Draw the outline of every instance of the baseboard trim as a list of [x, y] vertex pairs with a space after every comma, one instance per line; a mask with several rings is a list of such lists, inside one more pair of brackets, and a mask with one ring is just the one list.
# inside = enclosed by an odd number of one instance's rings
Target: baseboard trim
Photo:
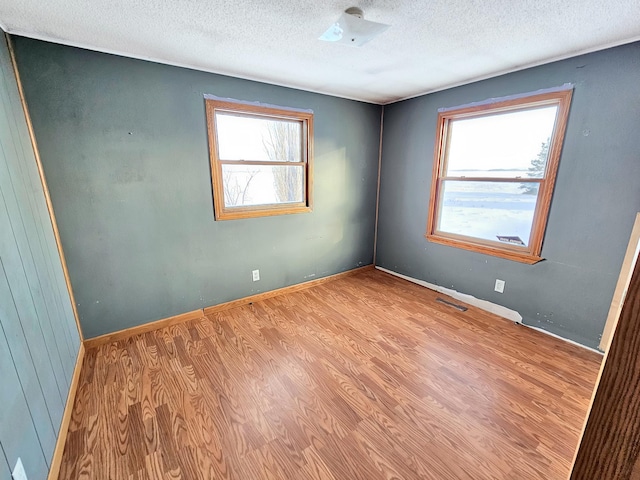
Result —
[[378, 266], [374, 268], [389, 274], [430, 289], [449, 296], [463, 302], [517, 323], [522, 323], [522, 316], [516, 311], [500, 305], [484, 300], [450, 289], [426, 282], [422, 280], [416, 279], [382, 267]]
[[145, 333], [195, 319], [202, 318], [204, 314], [202, 309], [198, 309], [193, 311], [154, 321], [137, 326], [102, 335], [85, 340], [84, 344], [87, 349], [96, 347], [116, 341], [125, 339], [135, 335]]
[[604, 355], [604, 352], [595, 348], [590, 347], [564, 337], [537, 326], [524, 324], [522, 325], [526, 327], [556, 338], [557, 338], [563, 341], [584, 349], [589, 350], [600, 355]]
[[235, 300], [188, 312], [156, 321], [91, 338], [84, 340], [84, 346], [88, 349], [93, 348], [116, 341], [125, 339], [138, 334], [145, 333], [177, 324], [196, 319], [218, 312], [245, 305], [277, 296], [294, 292], [310, 288], [320, 284], [353, 275], [364, 271], [374, 269], [373, 265], [366, 266], [357, 268], [336, 274], [281, 288], [245, 297]]
[[58, 480], [63, 455], [75, 400], [86, 349], [82, 342], [79, 348], [78, 354], [74, 368], [68, 395], [53, 455], [51, 462], [47, 480]]
[[270, 298], [303, 290], [328, 282], [354, 275], [361, 272], [374, 269], [374, 265], [368, 265], [339, 273], [297, 284], [265, 292], [204, 308], [204, 312], [205, 316], [218, 312], [245, 305]]

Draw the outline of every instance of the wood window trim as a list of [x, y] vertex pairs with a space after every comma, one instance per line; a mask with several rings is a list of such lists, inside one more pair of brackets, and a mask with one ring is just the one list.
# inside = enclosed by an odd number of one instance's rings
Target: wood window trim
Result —
[[[213, 196], [215, 216], [216, 220], [230, 220], [310, 212], [314, 209], [312, 203], [313, 193], [313, 113], [309, 111], [270, 106], [266, 106], [236, 101], [205, 98], [206, 115]], [[218, 155], [218, 143], [215, 126], [216, 112], [239, 113], [254, 117], [261, 117], [272, 119], [292, 120], [302, 122], [303, 150], [303, 162], [239, 161], [221, 160]], [[304, 167], [304, 197], [303, 202], [275, 204], [268, 204], [234, 207], [226, 207], [224, 200], [224, 193], [222, 169], [222, 164], [262, 165], [284, 165], [291, 166], [298, 165]]]
[[[441, 111], [438, 115], [428, 219], [425, 238], [431, 242], [507, 259], [527, 264], [534, 264], [542, 260], [541, 251], [566, 129], [573, 88], [562, 88], [553, 91], [521, 96], [514, 99], [509, 99]], [[558, 105], [556, 121], [551, 138], [545, 174], [541, 179], [525, 178], [517, 179], [489, 177], [473, 178], [466, 178], [462, 181], [510, 182], [517, 181], [518, 183], [535, 182], [540, 184], [538, 199], [534, 213], [529, 247], [523, 247], [487, 241], [477, 238], [464, 236], [438, 231], [436, 219], [443, 192], [442, 183], [449, 178], [442, 175], [446, 165], [446, 151], [450, 138], [449, 124], [453, 120], [468, 118], [477, 118], [505, 112], [541, 107], [549, 105]], [[457, 182], [461, 179], [453, 176]]]

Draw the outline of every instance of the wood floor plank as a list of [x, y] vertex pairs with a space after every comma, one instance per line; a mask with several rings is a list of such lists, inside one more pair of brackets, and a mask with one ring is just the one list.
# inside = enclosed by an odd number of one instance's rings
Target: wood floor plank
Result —
[[62, 479], [316, 479], [331, 480], [354, 479], [496, 479], [565, 479], [602, 357], [471, 307], [463, 313], [435, 301], [442, 295], [377, 271], [369, 270], [304, 290], [264, 300], [96, 347], [87, 352], [61, 467]]

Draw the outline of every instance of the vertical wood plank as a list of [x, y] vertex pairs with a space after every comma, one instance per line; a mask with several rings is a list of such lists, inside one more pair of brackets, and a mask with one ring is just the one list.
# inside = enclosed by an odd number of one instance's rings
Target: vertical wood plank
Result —
[[14, 465], [18, 457], [22, 458], [28, 478], [37, 479], [45, 479], [47, 472], [47, 466], [43, 451], [39, 444], [32, 417], [16, 371], [4, 330], [0, 324], [0, 377], [2, 381], [2, 388], [0, 388], [0, 415], [0, 439], [9, 465]]
[[20, 166], [26, 159], [22, 158], [21, 152], [15, 143], [12, 126], [6, 114], [7, 106], [4, 89], [0, 88], [0, 104], [5, 107], [0, 114], [0, 148], [5, 155], [0, 154], [0, 186], [9, 214], [9, 218], [31, 294], [39, 325], [42, 332], [50, 364], [57, 384], [61, 386], [61, 392], [67, 389], [70, 379], [63, 370], [60, 349], [61, 347], [66, 358], [70, 355], [69, 339], [65, 337], [65, 330], [53, 326], [60, 323], [52, 289], [46, 275], [47, 271], [39, 239], [36, 220], [32, 208], [32, 200], [25, 186]]
[[574, 480], [594, 479], [603, 480], [627, 480], [640, 478], [640, 399], [640, 262], [636, 262], [616, 330], [602, 368], [600, 378], [570, 478]]
[[[74, 322], [64, 321], [65, 318], [73, 320], [73, 313], [67, 298], [66, 287], [61, 267], [57, 273], [54, 266], [59, 260], [44, 196], [38, 174], [34, 155], [22, 113], [21, 106], [17, 98], [17, 91], [10, 94], [11, 90], [16, 90], [15, 81], [4, 68], [6, 90], [2, 91], [9, 128], [15, 148], [18, 161], [14, 162], [10, 169], [14, 186], [21, 209], [39, 279], [45, 287], [44, 291], [47, 308], [50, 313], [52, 323], [59, 327], [64, 327], [61, 331], [66, 344], [57, 346], [68, 366], [66, 372], [69, 379], [79, 345], [77, 330]], [[6, 57], [0, 49], [0, 61], [5, 63]], [[64, 306], [66, 302], [68, 306], [66, 313]], [[73, 342], [74, 336], [77, 341]]]
[[[2, 254], [0, 252], [0, 325], [5, 334], [12, 363], [16, 365], [20, 388], [26, 397], [26, 404], [36, 428], [39, 445], [35, 445], [31, 448], [46, 448], [52, 450], [55, 445], [56, 435], [54, 427], [54, 421], [51, 414], [54, 407], [62, 411], [61, 407], [56, 404], [58, 393], [51, 390], [58, 387], [52, 382], [40, 376], [34, 361], [34, 349], [29, 345], [25, 331], [17, 311], [14, 299], [6, 277], [6, 271], [3, 264]], [[48, 405], [46, 399], [47, 395], [51, 396]]]
[[3, 463], [0, 467], [0, 480], [12, 480], [11, 475], [11, 471], [8, 466], [6, 468], [4, 464]]
[[[53, 328], [60, 323], [60, 317], [48, 271], [40, 239], [37, 217], [34, 211], [33, 197], [26, 184], [21, 165], [25, 162], [20, 146], [14, 140], [17, 134], [8, 115], [0, 113], [0, 141], [4, 155], [0, 155], [0, 184], [9, 210], [14, 232], [29, 284], [40, 327], [47, 338], [55, 339], [55, 342], [47, 342], [47, 349], [57, 382], [66, 389], [70, 379], [70, 374], [65, 374], [62, 364], [61, 347], [63, 356], [69, 356], [71, 347], [66, 329]], [[7, 110], [7, 97], [0, 89], [0, 101], [5, 107], [3, 111]]]
[[4, 449], [0, 441], [0, 480], [11, 480], [11, 468], [5, 454]]
[[[18, 311], [24, 332], [33, 353], [34, 363], [47, 393], [47, 399], [53, 408], [60, 411], [59, 419], [54, 423], [59, 423], [64, 396], [58, 385], [55, 371], [52, 366], [52, 359], [45, 340], [45, 332], [50, 335], [56, 335], [55, 330], [50, 327], [46, 329], [47, 324], [41, 320], [39, 310], [43, 309], [42, 293], [36, 280], [36, 275], [33, 260], [28, 249], [28, 243], [16, 202], [2, 153], [0, 146], [0, 223], [3, 227], [0, 231], [0, 255], [3, 259], [15, 306]], [[60, 378], [61, 383], [69, 383]]]

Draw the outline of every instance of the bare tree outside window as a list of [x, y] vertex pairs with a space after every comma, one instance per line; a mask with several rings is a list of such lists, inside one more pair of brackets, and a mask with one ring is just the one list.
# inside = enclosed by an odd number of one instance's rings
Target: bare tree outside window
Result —
[[[290, 122], [269, 122], [267, 126], [267, 134], [263, 138], [263, 146], [267, 155], [271, 161], [286, 162], [299, 162], [301, 147], [301, 134], [299, 124]], [[275, 165], [272, 169], [276, 196], [280, 202], [293, 202], [302, 197], [303, 180], [302, 176], [303, 172], [303, 168], [282, 168]]]
[[248, 189], [255, 176], [259, 173], [259, 169], [252, 169], [248, 168], [241, 179], [237, 173], [223, 169], [224, 193], [225, 201], [225, 205], [232, 206], [244, 205], [252, 199], [248, 195]]

